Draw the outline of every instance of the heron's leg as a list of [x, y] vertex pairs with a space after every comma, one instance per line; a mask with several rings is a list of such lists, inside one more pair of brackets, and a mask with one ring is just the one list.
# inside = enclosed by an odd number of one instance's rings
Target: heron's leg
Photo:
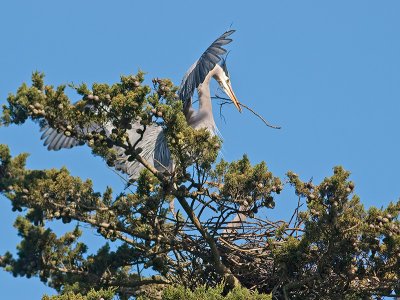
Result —
[[[169, 209], [171, 212], [174, 218], [176, 219], [175, 206], [175, 199], [171, 200], [173, 201], [170, 201], [169, 205]], [[173, 161], [174, 160], [170, 160], [169, 170], [171, 171], [171, 174], [174, 174], [174, 169], [175, 165]], [[175, 183], [174, 184], [174, 188], [176, 189], [177, 187]], [[173, 175], [171, 179], [174, 177]]]
[[[172, 199], [169, 203], [169, 209], [175, 219], [176, 219], [175, 206], [175, 199]], [[176, 190], [177, 188], [176, 183], [173, 184], [173, 185]]]
[[169, 209], [172, 214], [174, 217], [175, 218], [176, 218], [175, 209], [175, 199], [171, 201], [170, 201], [169, 205]]

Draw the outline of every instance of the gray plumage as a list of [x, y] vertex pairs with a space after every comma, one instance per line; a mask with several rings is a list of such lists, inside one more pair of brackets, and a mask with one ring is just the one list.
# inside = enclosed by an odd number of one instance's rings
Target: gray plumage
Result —
[[195, 90], [198, 88], [201, 83], [203, 83], [206, 77], [210, 72], [222, 58], [222, 56], [228, 51], [221, 47], [228, 44], [233, 40], [228, 37], [235, 32], [235, 30], [231, 30], [226, 32], [213, 42], [201, 56], [189, 69], [184, 76], [180, 88], [179, 93], [179, 97], [183, 102], [185, 108], [190, 102]]
[[[137, 144], [137, 148], [141, 148], [144, 150], [139, 154], [159, 171], [171, 171], [172, 164], [168, 147], [162, 126], [154, 124], [146, 126], [142, 140]], [[44, 142], [44, 146], [47, 146], [48, 150], [52, 150], [57, 151], [64, 148], [70, 148], [85, 144], [74, 137], [67, 137], [64, 133], [60, 133], [55, 129], [45, 125], [41, 130], [43, 131], [41, 138]], [[117, 150], [118, 157], [115, 163], [115, 168], [129, 175], [129, 178], [133, 179], [137, 179], [143, 167], [137, 160], [130, 162], [125, 154], [125, 149], [115, 146], [114, 149]], [[140, 134], [135, 131], [140, 128], [143, 129], [143, 126], [138, 121], [132, 124], [132, 129], [127, 131], [129, 140], [133, 144], [140, 139]], [[106, 125], [100, 129], [104, 129], [107, 135], [111, 134], [112, 129], [112, 125]], [[96, 131], [93, 125], [91, 128], [79, 129], [87, 133], [91, 132], [92, 130]]]
[[[165, 135], [162, 127], [157, 125], [147, 125], [142, 140], [138, 143], [137, 148], [142, 148], [141, 157], [143, 158], [156, 168], [159, 172], [171, 171], [172, 167], [172, 162]], [[121, 148], [116, 148], [119, 155], [115, 165], [116, 169], [128, 174], [131, 179], [136, 179], [140, 174], [140, 172], [143, 168], [142, 164], [136, 160], [129, 162], [127, 157], [124, 152], [125, 150]], [[135, 122], [132, 127], [133, 129], [128, 131], [129, 140], [133, 143], [137, 141], [141, 136], [135, 130], [142, 127], [139, 122]]]
[[45, 126], [40, 129], [44, 132], [43, 133], [40, 139], [44, 140], [44, 146], [47, 146], [48, 150], [53, 150], [57, 151], [63, 148], [71, 148], [80, 144], [79, 140], [78, 140], [73, 137], [68, 137], [62, 133], [58, 133], [57, 130], [48, 126]]
[[[230, 43], [233, 40], [228, 37], [235, 32], [232, 30], [226, 32], [213, 42], [195, 63], [189, 68], [184, 77], [178, 93], [179, 97], [184, 103], [184, 111], [188, 124], [196, 129], [205, 128], [213, 135], [218, 131], [215, 124], [212, 112], [211, 97], [209, 87], [209, 83], [212, 78], [216, 79], [224, 91], [231, 99], [239, 111], [241, 111], [239, 104], [233, 92], [231, 87], [225, 62], [222, 56], [227, 52], [222, 46]], [[164, 132], [162, 127], [157, 124], [152, 124], [147, 126], [142, 139], [137, 146], [143, 149], [140, 155], [157, 169], [162, 172], [167, 170], [172, 171], [172, 162]], [[69, 137], [48, 126], [42, 128], [43, 133], [41, 139], [44, 139], [44, 145], [50, 150], [59, 150], [63, 148], [71, 148], [84, 143], [73, 137]], [[136, 160], [129, 163], [124, 148], [114, 147], [117, 151], [118, 157], [115, 168], [124, 172], [132, 179], [136, 179], [144, 166]], [[140, 128], [143, 129], [138, 120], [132, 123], [132, 129], [127, 131], [130, 143], [135, 144], [141, 136], [135, 131]], [[199, 96], [199, 109], [195, 110], [192, 106], [192, 95], [197, 88]], [[83, 134], [96, 130], [94, 125], [92, 128], [75, 128], [75, 130], [82, 130]], [[106, 125], [104, 129], [107, 135], [110, 134], [113, 128], [111, 125]], [[218, 63], [222, 60], [221, 67]]]

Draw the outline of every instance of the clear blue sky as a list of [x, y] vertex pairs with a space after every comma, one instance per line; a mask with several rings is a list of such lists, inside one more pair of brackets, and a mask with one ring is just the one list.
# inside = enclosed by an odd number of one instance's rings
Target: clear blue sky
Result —
[[[386, 205], [390, 201], [397, 200], [400, 194], [399, 178], [400, 162], [399, 152], [400, 70], [400, 2], [396, 1], [244, 1], [76, 1], [16, 1], [3, 1], [0, 5], [0, 104], [4, 103], [8, 93], [14, 92], [23, 81], [29, 81], [33, 70], [46, 72], [46, 82], [55, 85], [71, 82], [116, 82], [121, 74], [135, 73], [139, 68], [147, 72], [147, 83], [154, 77], [170, 77], [177, 85], [187, 69], [210, 43], [231, 26], [238, 31], [233, 36], [228, 63], [233, 87], [239, 100], [255, 109], [271, 122], [283, 126], [280, 131], [267, 128], [256, 118], [246, 111], [240, 115], [232, 106], [224, 110], [226, 124], [218, 117], [217, 122], [224, 139], [224, 158], [231, 161], [247, 152], [253, 163], [265, 160], [275, 175], [283, 176], [289, 170], [296, 171], [305, 181], [312, 177], [317, 182], [331, 174], [333, 165], [342, 165], [351, 172], [357, 191], [366, 207]], [[86, 148], [49, 153], [42, 145], [37, 125], [29, 123], [20, 127], [0, 128], [0, 142], [9, 144], [14, 154], [25, 152], [31, 153], [28, 167], [33, 168], [68, 167], [74, 175], [94, 178], [97, 188], [101, 190], [108, 184], [121, 189], [121, 181], [98, 159], [93, 159]], [[42, 294], [54, 292], [35, 279], [14, 279], [10, 274], [0, 271], [0, 290], [4, 299], [39, 299]], [[1, 222], [0, 253], [14, 249], [18, 241], [12, 224], [17, 214], [12, 212], [6, 199], [0, 197], [0, 214]], [[275, 219], [285, 215], [295, 200], [293, 193], [286, 193], [277, 200], [277, 210], [270, 213]]]

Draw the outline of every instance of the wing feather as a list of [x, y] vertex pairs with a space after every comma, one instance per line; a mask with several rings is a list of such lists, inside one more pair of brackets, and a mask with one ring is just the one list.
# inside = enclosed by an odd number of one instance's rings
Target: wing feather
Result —
[[65, 140], [65, 136], [66, 137], [64, 134], [60, 134], [58, 135], [57, 135], [55, 139], [50, 143], [49, 147], [54, 148], [52, 149], [56, 151], [61, 149], [60, 148], [60, 147]]
[[58, 134], [56, 130], [55, 129], [51, 129], [51, 133], [49, 133], [49, 134], [45, 141], [44, 142], [44, 146], [48, 146], [54, 139], [57, 135]]
[[234, 33], [236, 30], [229, 30], [223, 34], [210, 45], [205, 52], [201, 55], [200, 59], [195, 62], [189, 69], [186, 73], [183, 79], [178, 93], [180, 98], [184, 103], [184, 108], [191, 104], [191, 99], [195, 90], [204, 80], [207, 75], [215, 66], [221, 59], [221, 56], [226, 53], [226, 50], [221, 47], [228, 44], [233, 40], [227, 37]]
[[63, 148], [71, 148], [80, 144], [80, 141], [76, 139], [73, 137], [68, 137], [63, 134], [65, 133], [58, 133], [57, 130], [48, 126], [43, 126], [40, 130], [44, 132], [43, 133], [40, 139], [44, 140], [44, 146], [47, 146], [48, 150], [52, 150], [57, 151]]
[[[159, 171], [163, 172], [167, 170], [171, 171], [172, 165], [171, 158], [163, 128], [160, 126], [154, 124], [146, 127], [143, 138], [136, 146], [142, 148], [141, 156], [151, 164]], [[139, 162], [135, 160], [131, 162], [128, 161], [128, 157], [124, 152], [125, 150], [121, 148], [117, 148], [118, 158], [115, 165], [116, 169], [122, 171], [128, 175], [130, 179], [136, 179], [139, 177], [140, 173], [145, 167]], [[142, 128], [139, 122], [135, 122], [132, 126], [132, 129], [128, 131], [129, 140], [133, 144], [141, 137], [136, 131], [136, 129]]]

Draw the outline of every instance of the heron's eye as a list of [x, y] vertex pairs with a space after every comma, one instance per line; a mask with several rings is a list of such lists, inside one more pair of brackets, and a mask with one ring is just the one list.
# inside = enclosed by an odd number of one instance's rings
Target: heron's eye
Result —
[[226, 81], [226, 82], [228, 85], [230, 81], [229, 77]]

